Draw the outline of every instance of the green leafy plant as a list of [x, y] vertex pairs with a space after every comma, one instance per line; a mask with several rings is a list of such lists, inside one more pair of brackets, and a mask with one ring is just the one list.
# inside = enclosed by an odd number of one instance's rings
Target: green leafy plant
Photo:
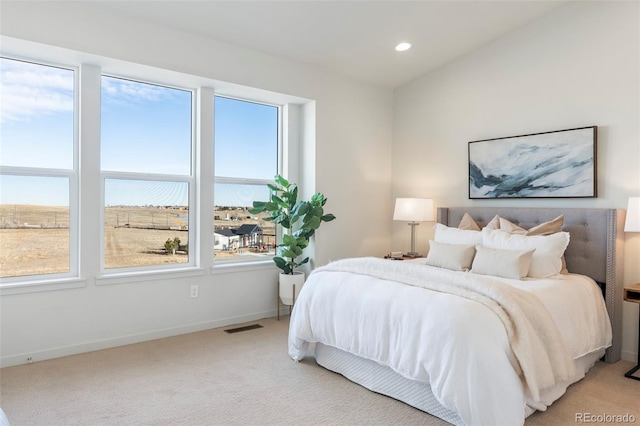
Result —
[[277, 254], [273, 259], [276, 265], [286, 274], [293, 274], [295, 269], [309, 261], [309, 257], [299, 260], [308, 244], [310, 239], [323, 222], [328, 222], [335, 219], [334, 214], [324, 214], [324, 206], [328, 199], [321, 193], [314, 194], [309, 201], [298, 200], [298, 188], [296, 184], [289, 182], [280, 175], [275, 175], [275, 184], [268, 184], [271, 193], [269, 201], [253, 201], [253, 208], [248, 211], [252, 214], [258, 214], [266, 212], [270, 215], [263, 220], [272, 221], [283, 228], [282, 242], [277, 245]]

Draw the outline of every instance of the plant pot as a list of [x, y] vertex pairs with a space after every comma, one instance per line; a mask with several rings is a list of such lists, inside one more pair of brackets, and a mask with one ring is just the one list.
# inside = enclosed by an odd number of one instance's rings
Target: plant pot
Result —
[[[279, 295], [280, 299], [284, 305], [293, 305], [305, 281], [305, 276], [304, 272], [294, 272], [294, 274], [286, 274], [280, 273], [279, 278]], [[294, 285], [295, 287], [295, 296], [294, 293]]]

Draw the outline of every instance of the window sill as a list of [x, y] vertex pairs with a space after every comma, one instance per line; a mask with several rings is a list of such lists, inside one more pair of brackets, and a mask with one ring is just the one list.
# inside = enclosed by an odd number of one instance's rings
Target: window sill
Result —
[[32, 293], [50, 291], [63, 290], [86, 287], [86, 280], [81, 278], [56, 278], [58, 279], [41, 280], [25, 281], [5, 283], [0, 283], [0, 296]]
[[136, 272], [110, 273], [100, 275], [96, 277], [96, 285], [105, 285], [129, 283], [155, 280], [180, 278], [204, 275], [204, 269], [195, 267], [189, 267], [187, 268], [179, 268], [173, 269]]
[[277, 269], [271, 258], [259, 261], [250, 261], [238, 262], [220, 263], [211, 267], [211, 274], [214, 275], [253, 271], [264, 270], [274, 271]]

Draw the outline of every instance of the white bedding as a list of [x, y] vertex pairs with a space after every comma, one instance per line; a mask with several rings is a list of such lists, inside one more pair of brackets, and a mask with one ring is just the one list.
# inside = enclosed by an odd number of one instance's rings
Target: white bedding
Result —
[[[369, 268], [364, 274], [337, 271], [334, 263], [316, 270], [308, 279], [296, 302], [291, 320], [289, 339], [289, 353], [296, 361], [306, 356], [309, 342], [320, 342], [387, 366], [406, 378], [430, 384], [433, 394], [441, 405], [457, 413], [465, 424], [520, 424], [524, 422], [526, 405], [542, 410], [562, 394], [568, 385], [582, 377], [584, 371], [573, 372], [571, 376], [539, 388], [539, 392], [529, 392], [519, 364], [530, 362], [516, 359], [503, 321], [494, 310], [468, 296], [464, 297], [393, 281], [385, 273], [382, 279], [371, 276], [375, 268], [397, 269], [401, 275], [409, 273], [432, 274], [440, 282], [460, 280], [467, 281], [475, 274], [451, 271], [417, 264], [424, 261], [398, 262], [368, 258], [355, 261]], [[599, 288], [588, 278], [577, 275], [564, 275], [548, 279], [511, 280], [484, 276], [478, 280], [485, 285], [492, 279], [497, 287], [506, 285], [523, 290], [541, 301], [558, 327], [552, 334], [560, 335], [566, 354], [545, 354], [560, 360], [564, 356], [575, 359], [587, 353], [602, 350], [611, 344], [611, 329]], [[532, 356], [540, 347], [530, 347]], [[536, 377], [529, 377], [527, 381], [536, 381]]]

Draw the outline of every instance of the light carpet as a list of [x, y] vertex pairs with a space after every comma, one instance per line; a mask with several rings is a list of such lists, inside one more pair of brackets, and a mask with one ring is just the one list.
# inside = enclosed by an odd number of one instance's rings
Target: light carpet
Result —
[[[83, 354], [7, 368], [0, 370], [0, 404], [12, 426], [103, 425], [381, 425], [446, 425], [443, 421], [395, 400], [369, 391], [315, 364], [311, 357], [295, 364], [287, 355], [288, 317], [280, 320], [268, 319], [255, 321], [265, 327], [232, 334], [223, 332], [232, 326]], [[622, 377], [633, 363], [622, 361], [615, 364], [597, 363], [585, 379], [571, 387], [566, 395], [544, 412], [536, 413], [526, 421], [526, 425], [576, 425], [576, 413], [596, 415], [633, 415], [640, 425], [640, 382]]]

